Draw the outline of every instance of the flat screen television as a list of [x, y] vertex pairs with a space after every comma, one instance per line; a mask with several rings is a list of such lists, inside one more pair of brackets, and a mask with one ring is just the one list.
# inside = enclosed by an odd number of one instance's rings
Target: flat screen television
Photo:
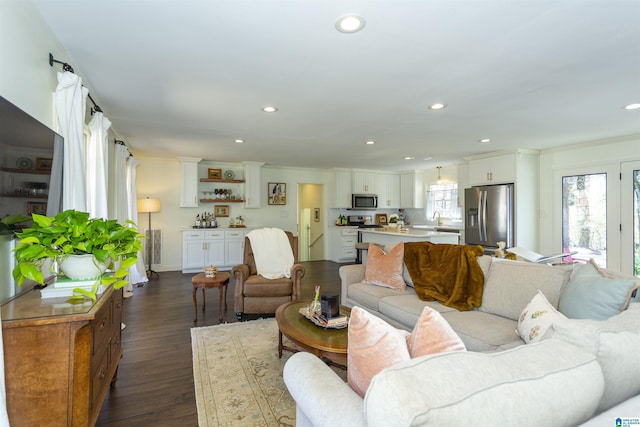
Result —
[[[15, 214], [23, 214], [28, 217], [33, 213], [52, 215], [59, 211], [62, 167], [52, 165], [60, 165], [62, 153], [63, 138], [51, 129], [4, 98], [0, 96], [0, 217]], [[12, 234], [0, 234], [0, 304], [21, 292], [28, 290], [29, 286], [16, 287], [12, 278], [13, 260], [12, 250], [15, 244]]]

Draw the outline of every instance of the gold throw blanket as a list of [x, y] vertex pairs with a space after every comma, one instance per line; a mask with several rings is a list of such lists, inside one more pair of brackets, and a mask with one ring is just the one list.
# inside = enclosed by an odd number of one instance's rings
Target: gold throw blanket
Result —
[[484, 251], [482, 246], [473, 246], [449, 244], [434, 244], [430, 242], [405, 242], [404, 249], [404, 260], [413, 282], [415, 290], [421, 300], [426, 301], [437, 301], [445, 305], [464, 312], [481, 305], [484, 282], [484, 274], [477, 261], [477, 257], [483, 255]]

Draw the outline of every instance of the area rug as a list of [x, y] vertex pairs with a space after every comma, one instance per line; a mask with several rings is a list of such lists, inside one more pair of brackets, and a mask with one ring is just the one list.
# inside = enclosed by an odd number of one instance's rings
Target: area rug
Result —
[[[278, 329], [275, 319], [263, 319], [258, 320], [191, 329], [194, 379], [199, 427], [230, 426], [295, 426], [295, 402], [289, 394], [283, 381], [282, 370], [287, 359], [291, 356], [291, 352], [284, 351], [282, 359], [278, 359]], [[346, 375], [342, 370], [341, 375], [345, 379]]]

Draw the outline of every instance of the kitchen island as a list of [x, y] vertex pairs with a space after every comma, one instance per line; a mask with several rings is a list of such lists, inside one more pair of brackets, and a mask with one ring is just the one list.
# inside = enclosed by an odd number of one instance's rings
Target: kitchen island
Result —
[[[459, 233], [443, 232], [426, 230], [410, 229], [405, 232], [400, 232], [395, 229], [390, 229], [376, 228], [374, 229], [359, 229], [358, 232], [361, 233], [361, 242], [365, 243], [369, 242], [381, 245], [394, 244], [401, 242], [412, 242], [427, 241], [433, 243], [437, 243], [458, 244], [459, 240]], [[363, 251], [363, 263], [366, 263], [366, 251]]]
[[393, 244], [401, 242], [428, 241], [434, 243], [442, 243], [457, 244], [459, 237], [458, 233], [423, 230], [409, 229], [405, 232], [400, 232], [394, 229], [387, 229], [378, 228], [374, 229], [361, 229], [357, 230], [362, 234], [362, 242], [370, 242], [383, 245], [389, 244]]

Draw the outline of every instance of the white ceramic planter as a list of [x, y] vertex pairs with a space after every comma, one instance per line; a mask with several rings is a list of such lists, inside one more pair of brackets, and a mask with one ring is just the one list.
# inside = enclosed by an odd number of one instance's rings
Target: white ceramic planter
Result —
[[83, 255], [72, 255], [64, 259], [59, 265], [59, 267], [66, 277], [75, 280], [81, 280], [94, 279], [103, 274], [107, 267], [107, 265], [97, 261], [92, 254], [87, 254]]

